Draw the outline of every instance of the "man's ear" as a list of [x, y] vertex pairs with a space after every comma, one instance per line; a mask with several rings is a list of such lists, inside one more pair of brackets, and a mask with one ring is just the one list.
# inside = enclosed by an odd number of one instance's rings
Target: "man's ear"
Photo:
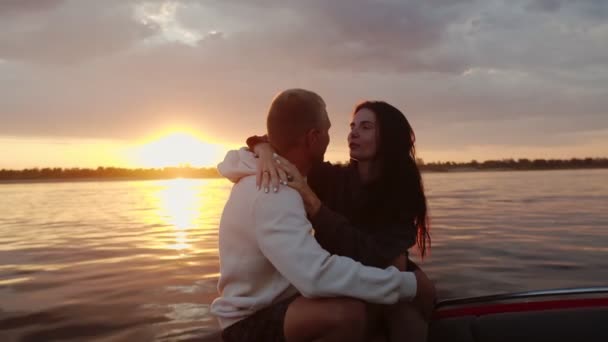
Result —
[[309, 130], [306, 135], [306, 146], [309, 147], [316, 145], [319, 141], [321, 133], [319, 129], [314, 128], [314, 129]]

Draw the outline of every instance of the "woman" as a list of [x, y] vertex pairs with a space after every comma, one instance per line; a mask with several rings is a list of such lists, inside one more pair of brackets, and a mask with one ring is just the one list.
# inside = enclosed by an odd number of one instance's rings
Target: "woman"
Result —
[[[261, 158], [258, 170], [258, 185], [267, 190], [272, 183], [274, 191], [278, 191], [278, 183], [286, 184], [300, 192], [304, 201], [307, 213], [315, 229], [315, 237], [321, 246], [331, 253], [350, 257], [366, 265], [384, 268], [393, 265], [402, 270], [410, 270], [418, 267], [407, 258], [407, 249], [416, 244], [423, 258], [426, 254], [430, 240], [426, 201], [420, 173], [415, 162], [414, 132], [404, 115], [395, 107], [385, 102], [369, 101], [356, 106], [348, 138], [351, 162], [344, 166], [321, 163], [314, 167], [306, 179], [301, 176], [297, 169], [285, 159], [276, 155], [264, 138], [254, 137], [248, 139], [248, 145]], [[417, 308], [408, 302], [387, 306], [372, 306], [373, 315], [391, 341], [413, 340], [425, 341], [431, 308]]]

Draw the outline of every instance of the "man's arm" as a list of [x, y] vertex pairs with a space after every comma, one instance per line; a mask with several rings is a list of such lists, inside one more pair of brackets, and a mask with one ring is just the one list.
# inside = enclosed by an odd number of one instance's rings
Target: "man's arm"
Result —
[[417, 285], [416, 276], [410, 272], [399, 272], [395, 267], [390, 267], [385, 270], [365, 266], [349, 258], [330, 254], [319, 245], [311, 233], [312, 226], [307, 219], [302, 200], [295, 190], [289, 189], [276, 194], [260, 194], [254, 206], [254, 221], [257, 240], [262, 252], [285, 278], [289, 281], [306, 297], [333, 297], [344, 296], [356, 298], [372, 303], [391, 304], [401, 299], [411, 299], [416, 296]]

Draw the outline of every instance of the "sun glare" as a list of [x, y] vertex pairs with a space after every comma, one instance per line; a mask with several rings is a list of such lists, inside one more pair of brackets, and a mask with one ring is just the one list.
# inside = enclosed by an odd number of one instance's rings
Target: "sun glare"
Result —
[[158, 168], [176, 166], [210, 167], [216, 165], [221, 159], [226, 149], [220, 145], [210, 144], [203, 141], [194, 135], [189, 133], [178, 132], [162, 136], [144, 144], [134, 149], [132, 156], [133, 162], [139, 166], [143, 167]]
[[[212, 244], [209, 240], [203, 237], [208, 235], [217, 236], [217, 212], [220, 212], [229, 194], [226, 190], [230, 186], [223, 182], [213, 180], [193, 179], [172, 179], [147, 182], [134, 182], [133, 186], [140, 192], [136, 197], [143, 198], [144, 210], [137, 211], [144, 226], [148, 229], [144, 235], [148, 237], [145, 242], [145, 248], [164, 249], [179, 252], [179, 257], [192, 253], [217, 253], [217, 246]], [[176, 257], [175, 253], [168, 256], [168, 258]]]

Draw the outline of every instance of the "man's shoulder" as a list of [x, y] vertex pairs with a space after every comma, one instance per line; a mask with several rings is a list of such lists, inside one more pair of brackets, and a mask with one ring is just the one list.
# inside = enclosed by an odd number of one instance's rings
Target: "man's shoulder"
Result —
[[271, 188], [268, 193], [264, 192], [263, 189], [258, 192], [258, 198], [266, 202], [273, 203], [280, 203], [286, 201], [293, 203], [294, 201], [303, 204], [302, 199], [299, 193], [294, 189], [287, 186], [281, 185], [277, 192], [274, 192]]
[[258, 190], [256, 187], [256, 175], [251, 175], [241, 178], [235, 185], [233, 191], [239, 194], [249, 193], [253, 195], [256, 202], [258, 201], [275, 205], [282, 203], [296, 203], [303, 206], [303, 202], [299, 193], [294, 189], [287, 186], [280, 185], [278, 192], [274, 192], [271, 188], [267, 194], [263, 189]]
[[244, 186], [253, 185], [254, 190], [255, 188], [255, 182], [256, 176], [252, 174], [253, 175], [248, 175], [241, 178], [234, 184]]
[[296, 190], [283, 185], [276, 193], [271, 190], [267, 194], [263, 190], [259, 190], [253, 203], [253, 214], [256, 225], [259, 229], [258, 232], [266, 231], [269, 229], [273, 230], [292, 231], [309, 231], [302, 227], [312, 228], [308, 219], [302, 198]]
[[262, 210], [266, 212], [283, 213], [287, 214], [289, 212], [292, 214], [296, 212], [305, 216], [304, 203], [299, 193], [295, 190], [287, 186], [280, 186], [278, 193], [271, 190], [267, 193], [260, 189], [256, 195], [255, 206], [258, 210]]

